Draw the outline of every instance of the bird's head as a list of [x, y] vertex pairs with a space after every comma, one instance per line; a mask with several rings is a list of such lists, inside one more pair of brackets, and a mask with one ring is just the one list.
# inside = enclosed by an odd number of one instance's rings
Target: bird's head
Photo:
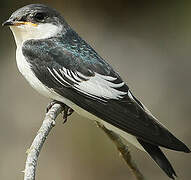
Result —
[[60, 33], [64, 33], [69, 26], [67, 24], [64, 19], [62, 15], [54, 9], [51, 8], [45, 5], [39, 4], [30, 4], [19, 9], [12, 14], [9, 19], [2, 24], [4, 26], [10, 26], [11, 29], [14, 35], [17, 45], [27, 40], [34, 39], [40, 39], [49, 38], [53, 36], [55, 36]]

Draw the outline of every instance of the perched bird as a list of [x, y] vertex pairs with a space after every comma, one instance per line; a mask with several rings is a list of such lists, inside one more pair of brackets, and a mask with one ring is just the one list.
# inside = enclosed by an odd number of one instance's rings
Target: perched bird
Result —
[[62, 15], [54, 9], [42, 4], [32, 4], [23, 7], [14, 12], [11, 16], [3, 25], [10, 26], [14, 36], [17, 45], [16, 56], [17, 65], [19, 70], [33, 88], [42, 94], [48, 97], [65, 104], [79, 114], [93, 120], [100, 122], [109, 129], [117, 133], [129, 142], [141, 150], [146, 151], [170, 178], [174, 179], [176, 174], [172, 166], [159, 147], [163, 147], [174, 150], [188, 153], [191, 152], [187, 146], [179, 140], [163, 126], [139, 100], [133, 95], [128, 86], [121, 78], [117, 72], [102, 58], [98, 55], [96, 51], [79, 36], [67, 23]]

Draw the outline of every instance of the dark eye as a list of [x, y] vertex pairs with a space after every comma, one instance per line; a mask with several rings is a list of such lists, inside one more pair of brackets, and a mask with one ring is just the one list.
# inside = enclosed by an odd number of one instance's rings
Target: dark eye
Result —
[[36, 13], [34, 16], [35, 20], [41, 21], [45, 19], [46, 15], [45, 13]]

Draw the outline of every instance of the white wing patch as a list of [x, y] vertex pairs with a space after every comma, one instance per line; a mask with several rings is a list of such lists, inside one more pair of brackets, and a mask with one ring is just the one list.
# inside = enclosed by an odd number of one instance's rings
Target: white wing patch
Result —
[[[118, 88], [122, 87], [125, 83], [124, 82], [116, 83], [112, 82], [118, 79], [116, 77], [106, 76], [97, 73], [96, 72], [94, 76], [90, 77], [86, 76], [79, 72], [77, 72], [71, 71], [63, 67], [61, 70], [60, 68], [58, 73], [56, 69], [51, 70], [49, 67], [48, 70], [50, 73], [54, 78], [58, 82], [63, 85], [65, 84], [74, 86], [73, 87], [73, 88], [83, 93], [92, 97], [100, 99], [100, 98], [109, 99], [119, 99], [124, 98], [122, 97], [128, 93], [129, 92], [124, 92], [117, 89]], [[71, 84], [64, 78], [66, 78], [74, 83], [75, 84]]]
[[[53, 70], [56, 74], [55, 76], [54, 73], [48, 68], [47, 68], [50, 73], [54, 78], [55, 79], [61, 84], [64, 85], [62, 82], [63, 81], [66, 83], [68, 84], [68, 82], [63, 79], [54, 68]], [[60, 78], [62, 81], [61, 81], [57, 78]], [[56, 77], [57, 74], [58, 77]]]
[[[84, 81], [74, 86], [76, 87], [81, 91], [84, 93], [88, 94], [92, 96], [95, 96], [107, 99], [120, 99], [128, 92], [123, 92], [116, 89], [122, 87], [124, 84], [124, 82], [123, 82], [116, 84], [112, 82], [113, 81], [117, 79], [118, 78], [115, 78], [108, 76], [101, 75], [97, 73], [95, 73], [95, 76], [89, 78], [89, 79], [90, 80]], [[112, 81], [111, 80], [112, 78]]]

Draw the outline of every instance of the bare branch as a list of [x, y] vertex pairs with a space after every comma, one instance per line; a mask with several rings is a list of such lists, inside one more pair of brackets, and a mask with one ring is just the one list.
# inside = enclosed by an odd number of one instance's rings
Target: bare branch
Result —
[[35, 138], [32, 143], [31, 147], [27, 150], [27, 158], [25, 166], [24, 175], [24, 180], [35, 180], [35, 174], [37, 163], [38, 157], [41, 149], [49, 133], [54, 126], [56, 117], [63, 111], [63, 108], [61, 104], [56, 104], [58, 103], [54, 104], [46, 114], [45, 118]]
[[107, 129], [102, 123], [98, 122], [96, 122], [99, 128], [101, 128], [106, 134], [114, 143], [116, 146], [118, 150], [121, 154], [123, 158], [129, 167], [132, 172], [135, 176], [137, 180], [145, 180], [144, 176], [143, 175], [138, 168], [135, 162], [132, 158], [129, 150], [127, 145], [124, 144], [122, 139], [119, 135], [112, 131]]
[[[45, 118], [36, 136], [33, 141], [31, 146], [29, 150], [27, 150], [27, 158], [25, 166], [24, 175], [24, 180], [35, 180], [35, 175], [37, 164], [39, 154], [42, 147], [49, 133], [54, 126], [55, 124], [55, 120], [60, 113], [64, 110], [65, 104], [64, 106], [59, 103], [55, 103], [49, 110], [46, 114]], [[132, 158], [127, 146], [123, 143], [123, 141], [120, 136], [112, 131], [107, 129], [104, 125], [98, 122], [96, 122], [97, 124], [107, 135], [114, 143], [131, 170], [135, 176], [137, 180], [145, 180], [145, 179], [142, 174], [137, 167], [133, 159]]]

